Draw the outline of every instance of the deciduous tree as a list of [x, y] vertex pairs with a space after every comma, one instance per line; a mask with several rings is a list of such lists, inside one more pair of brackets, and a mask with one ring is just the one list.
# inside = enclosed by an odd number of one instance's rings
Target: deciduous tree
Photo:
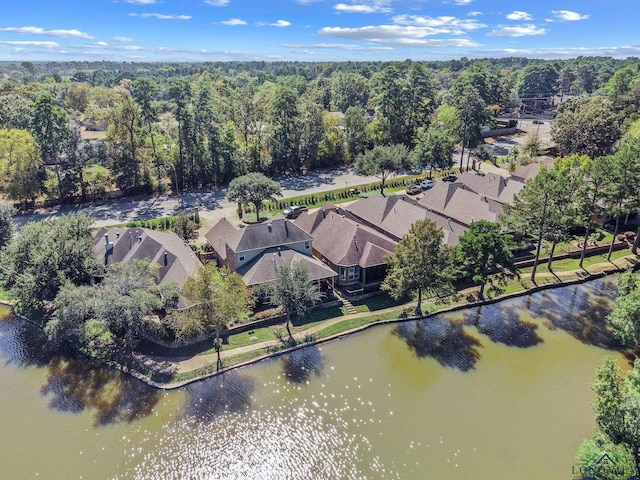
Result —
[[254, 172], [236, 178], [231, 181], [227, 193], [227, 198], [231, 201], [246, 205], [253, 204], [256, 210], [256, 220], [260, 220], [259, 214], [263, 202], [276, 196], [281, 195], [281, 188], [279, 184], [260, 173]]
[[320, 297], [318, 285], [309, 280], [308, 273], [304, 266], [296, 263], [289, 265], [276, 266], [276, 279], [265, 286], [266, 292], [272, 305], [281, 307], [285, 313], [286, 319], [286, 327], [289, 337], [289, 341], [293, 340], [290, 324], [292, 317], [299, 317], [305, 313], [309, 305], [313, 304], [319, 301]]
[[214, 264], [210, 263], [199, 268], [197, 274], [185, 284], [184, 293], [186, 300], [191, 303], [181, 315], [178, 324], [178, 332], [180, 336], [190, 337], [214, 334], [217, 354], [217, 368], [221, 369], [222, 365], [220, 353], [221, 347], [220, 342], [221, 334], [227, 329], [229, 324], [249, 314], [255, 300], [252, 293], [246, 286], [239, 275], [225, 270], [218, 270]]
[[382, 285], [383, 290], [387, 291], [395, 298], [401, 298], [410, 293], [418, 292], [418, 302], [416, 308], [416, 315], [422, 315], [421, 303], [423, 293], [433, 296], [451, 292], [453, 288], [453, 250], [442, 243], [444, 236], [442, 229], [437, 227], [431, 220], [419, 220], [412, 225], [409, 231], [400, 241], [394, 253], [388, 257], [388, 271], [387, 276]]
[[606, 97], [595, 96], [593, 97], [579, 97], [575, 99], [570, 99], [559, 107], [557, 115], [551, 131], [553, 140], [563, 155], [580, 154], [588, 155], [593, 158], [611, 153], [615, 144], [619, 139], [621, 135], [620, 125], [612, 105]]
[[376, 146], [372, 149], [365, 152], [357, 157], [354, 167], [356, 173], [360, 175], [373, 175], [381, 180], [381, 192], [384, 196], [384, 188], [386, 180], [392, 175], [398, 173], [401, 169], [409, 164], [409, 153], [406, 147], [400, 143], [396, 145], [390, 145]]
[[74, 214], [27, 224], [23, 227], [19, 236], [0, 252], [0, 284], [18, 304], [25, 311], [42, 309], [44, 302], [53, 300], [62, 286], [68, 282], [77, 285], [89, 283], [98, 266], [98, 260], [93, 256], [92, 220], [84, 214]]
[[511, 236], [502, 233], [500, 224], [483, 220], [470, 223], [470, 227], [460, 238], [456, 250], [458, 265], [460, 265], [464, 276], [471, 277], [473, 281], [481, 285], [479, 297], [483, 298], [484, 289], [490, 275], [502, 276], [513, 275], [515, 270], [511, 248]]

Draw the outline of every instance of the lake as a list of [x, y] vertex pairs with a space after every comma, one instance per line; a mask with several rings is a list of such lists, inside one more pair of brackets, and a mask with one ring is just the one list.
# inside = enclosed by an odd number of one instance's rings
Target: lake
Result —
[[1, 479], [94, 479], [334, 479], [338, 478], [453, 479], [570, 478], [576, 446], [594, 430], [590, 382], [605, 355], [614, 355], [622, 367], [628, 367], [604, 321], [616, 293], [614, 277], [537, 293], [495, 304], [426, 319], [379, 327], [317, 347], [311, 347], [170, 392], [156, 390], [134, 379], [72, 355], [55, 354], [44, 349], [42, 333], [12, 316], [0, 321], [0, 369]]

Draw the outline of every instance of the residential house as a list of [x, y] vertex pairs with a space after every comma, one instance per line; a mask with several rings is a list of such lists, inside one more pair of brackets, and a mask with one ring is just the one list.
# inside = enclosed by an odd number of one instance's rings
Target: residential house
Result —
[[439, 183], [425, 193], [417, 204], [468, 228], [473, 221], [484, 220], [492, 222], [499, 222], [499, 216], [503, 213], [503, 204], [512, 202], [514, 197], [525, 185], [521, 182], [511, 180], [492, 173], [483, 176], [472, 173], [464, 173], [454, 182], [445, 182]]
[[280, 217], [275, 217], [267, 222], [244, 226], [236, 226], [224, 218], [220, 220], [207, 232], [205, 236], [214, 253], [213, 257], [219, 265], [239, 274], [247, 286], [252, 287], [257, 294], [264, 294], [261, 287], [277, 278], [277, 267], [284, 265], [301, 264], [306, 268], [310, 279], [320, 285], [321, 290], [325, 290], [334, 284], [335, 272], [312, 256], [312, 247], [313, 237], [291, 221]]
[[420, 205], [414, 200], [405, 196], [395, 195], [386, 197], [375, 195], [370, 197], [361, 199], [346, 207], [344, 209], [352, 218], [370, 227], [397, 242], [408, 232], [413, 224], [418, 220], [428, 219], [434, 222], [436, 226], [441, 227], [444, 235], [443, 243], [453, 246], [457, 245], [459, 238], [468, 228], [464, 225], [430, 210]]
[[533, 162], [526, 165], [522, 166], [512, 173], [511, 179], [519, 182], [526, 183], [530, 179], [535, 177], [540, 170], [543, 165], [548, 169], [552, 168], [554, 163], [554, 158], [548, 157], [544, 157], [538, 162]]
[[135, 260], [145, 260], [157, 267], [158, 284], [175, 283], [181, 290], [187, 280], [196, 273], [201, 263], [190, 247], [176, 234], [172, 232], [161, 232], [143, 228], [102, 228], [96, 231], [93, 237], [94, 243], [93, 254], [102, 261], [105, 268], [116, 262], [131, 263]]
[[464, 185], [465, 189], [503, 204], [512, 204], [515, 194], [524, 188], [524, 183], [513, 178], [509, 178], [503, 177], [494, 173], [488, 173], [484, 175], [480, 175], [470, 172], [465, 172], [454, 182]]
[[295, 220], [295, 224], [314, 237], [312, 252], [314, 256], [322, 260], [338, 274], [337, 284], [341, 286], [356, 286], [363, 289], [371, 285], [379, 285], [385, 277], [387, 268], [386, 255], [396, 250], [397, 242], [377, 231], [357, 221], [343, 209], [327, 202], [318, 210], [312, 213], [304, 212]]

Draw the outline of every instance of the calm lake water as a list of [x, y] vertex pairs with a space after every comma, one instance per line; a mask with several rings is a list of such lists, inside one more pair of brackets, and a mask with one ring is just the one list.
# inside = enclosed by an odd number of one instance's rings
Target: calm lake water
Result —
[[374, 328], [358, 335], [268, 361], [171, 392], [158, 391], [128, 377], [83, 360], [55, 356], [39, 347], [43, 339], [36, 329], [10, 317], [0, 322], [0, 462], [2, 479], [342, 479], [455, 479], [570, 478], [574, 454], [580, 440], [593, 432], [592, 394], [588, 386], [604, 355], [613, 354], [625, 368], [623, 357], [610, 349], [614, 344], [604, 318], [616, 293], [613, 279], [537, 293], [531, 296], [421, 321]]

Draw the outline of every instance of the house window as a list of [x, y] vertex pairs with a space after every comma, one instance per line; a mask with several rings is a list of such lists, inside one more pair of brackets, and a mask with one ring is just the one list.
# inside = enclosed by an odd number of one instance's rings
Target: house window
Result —
[[348, 280], [355, 280], [359, 278], [359, 268], [356, 266], [350, 266], [352, 267], [348, 267]]
[[245, 260], [245, 256], [243, 255], [241, 256], [239, 256], [239, 261], [243, 261]]
[[310, 242], [305, 242], [305, 249], [309, 249], [310, 247]]
[[339, 270], [339, 276], [340, 280], [346, 280], [346, 267], [340, 267]]

